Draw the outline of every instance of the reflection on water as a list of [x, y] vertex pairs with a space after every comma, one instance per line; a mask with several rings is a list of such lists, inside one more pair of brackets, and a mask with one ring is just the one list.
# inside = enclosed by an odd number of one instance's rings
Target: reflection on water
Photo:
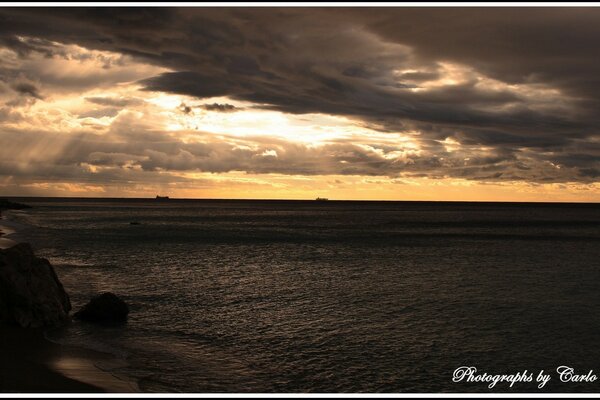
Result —
[[[452, 384], [452, 371], [461, 365], [472, 365], [491, 373], [509, 373], [521, 370], [552, 370], [564, 363], [580, 370], [597, 367], [600, 349], [595, 345], [600, 318], [596, 310], [600, 297], [600, 208], [593, 205], [519, 205], [511, 204], [210, 201], [40, 201], [18, 220], [33, 227], [27, 233], [40, 254], [52, 260], [77, 309], [98, 292], [109, 290], [121, 295], [131, 306], [130, 320], [125, 327], [94, 327], [77, 321], [60, 337], [61, 341], [111, 353], [129, 362], [112, 370], [136, 378], [145, 391], [202, 392], [387, 392], [489, 391], [485, 384]], [[546, 391], [595, 391], [593, 385], [564, 385], [551, 381]], [[514, 385], [516, 391], [535, 390], [535, 386]], [[506, 390], [506, 386], [498, 385], [496, 391]]]

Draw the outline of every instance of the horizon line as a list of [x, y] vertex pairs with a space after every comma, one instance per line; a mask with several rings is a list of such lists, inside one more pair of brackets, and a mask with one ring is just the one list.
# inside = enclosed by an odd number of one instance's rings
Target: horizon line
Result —
[[[175, 197], [165, 196], [169, 199], [158, 200], [164, 203], [172, 200], [177, 201], [297, 201], [314, 202], [319, 204], [333, 202], [397, 202], [430, 203], [503, 203], [526, 204], [596, 204], [600, 205], [600, 201], [522, 201], [500, 200], [404, 200], [398, 199], [394, 200], [386, 199], [333, 199], [329, 198], [325, 201], [319, 201], [314, 198], [309, 199], [303, 198], [197, 198]], [[0, 196], [0, 199], [4, 198], [39, 199], [93, 199], [116, 200], [156, 200], [156, 197], [102, 197], [80, 196], [34, 196], [11, 195], [7, 196]]]

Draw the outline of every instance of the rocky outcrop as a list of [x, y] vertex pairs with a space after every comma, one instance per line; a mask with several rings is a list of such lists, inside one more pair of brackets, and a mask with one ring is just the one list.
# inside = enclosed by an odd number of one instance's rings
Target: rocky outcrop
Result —
[[5, 209], [17, 209], [15, 210], [28, 209], [32, 207], [30, 206], [25, 204], [13, 202], [5, 199], [0, 199], [0, 210]]
[[73, 317], [77, 319], [90, 322], [105, 323], [122, 323], [127, 320], [129, 309], [127, 305], [124, 301], [114, 294], [109, 292], [105, 292], [92, 298], [89, 303], [85, 305], [82, 309], [75, 313]]
[[49, 261], [35, 256], [31, 247], [28, 243], [20, 243], [12, 247], [0, 251], [0, 323], [16, 325], [23, 327], [39, 327], [60, 325], [68, 320], [68, 314], [71, 309], [69, 298]]

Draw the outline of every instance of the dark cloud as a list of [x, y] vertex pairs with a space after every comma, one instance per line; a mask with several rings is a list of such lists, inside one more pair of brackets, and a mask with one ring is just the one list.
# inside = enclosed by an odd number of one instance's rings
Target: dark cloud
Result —
[[594, 168], [581, 168], [583, 169], [579, 169], [579, 173], [582, 177], [599, 178], [600, 176], [600, 169]]
[[192, 107], [189, 106], [182, 102], [178, 108], [181, 112], [187, 115], [193, 114], [192, 113]]
[[12, 86], [12, 87], [18, 94], [29, 96], [37, 99], [41, 99], [43, 98], [40, 93], [38, 87], [31, 83], [25, 82], [20, 82], [22, 83], [17, 83]]
[[599, 8], [552, 8], [546, 7], [524, 8], [491, 8], [410, 8], [384, 13], [371, 9], [359, 16], [350, 11], [348, 15], [367, 24], [368, 29], [386, 40], [404, 43], [412, 47], [420, 58], [426, 61], [446, 60], [464, 63], [473, 67], [491, 77], [514, 84], [535, 82], [556, 85], [567, 92], [578, 96], [587, 95], [597, 98], [597, 90], [600, 80], [591, 73], [600, 66], [600, 60], [593, 56], [593, 49], [600, 33], [600, 27], [596, 22], [600, 14]]
[[85, 100], [91, 103], [99, 105], [106, 106], [118, 107], [122, 108], [130, 106], [143, 104], [144, 100], [134, 98], [118, 97], [86, 97]]
[[[291, 113], [319, 113], [347, 116], [383, 132], [418, 131], [425, 155], [399, 163], [353, 144], [337, 144], [315, 150], [288, 147], [276, 149], [278, 157], [261, 157], [259, 153], [237, 150], [228, 147], [211, 149], [220, 159], [205, 159], [191, 149], [177, 145], [179, 152], [165, 156], [160, 150], [151, 149], [138, 164], [143, 168], [222, 170], [237, 169], [253, 172], [376, 174], [393, 175], [401, 171], [432, 176], [454, 176], [486, 180], [523, 179], [538, 181], [589, 181], [597, 178], [600, 151], [595, 144], [599, 141], [600, 61], [596, 54], [600, 33], [600, 8], [256, 8], [147, 8], [5, 8], [0, 11], [0, 43], [25, 57], [37, 52], [49, 57], [59, 56], [52, 42], [79, 44], [90, 49], [109, 50], [172, 70], [139, 82], [148, 90], [189, 95], [199, 98], [223, 97], [255, 103], [264, 108]], [[449, 137], [462, 145], [459, 154], [448, 154], [441, 143]], [[36, 97], [39, 90], [22, 86], [20, 93]], [[100, 99], [88, 100], [100, 105], [126, 107]], [[212, 111], [228, 111], [219, 104]], [[421, 90], [437, 80], [441, 84]], [[490, 155], [479, 155], [483, 146]]]
[[42, 38], [28, 37], [26, 38], [8, 35], [0, 38], [0, 44], [5, 47], [12, 50], [17, 53], [19, 57], [24, 58], [34, 52], [43, 54], [46, 57], [51, 57], [57, 55], [63, 55], [52, 42]]
[[228, 82], [225, 80], [216, 80], [210, 75], [187, 71], [184, 72], [179, 72], [165, 73], [155, 77], [144, 80], [141, 83], [145, 86], [145, 90], [154, 91], [159, 91], [182, 94], [190, 94], [197, 97], [211, 97], [227, 95], [231, 95], [232, 82]]
[[224, 103], [222, 104], [218, 103], [215, 103], [211, 104], [203, 104], [202, 108], [208, 111], [227, 112], [231, 112], [236, 110], [236, 107], [230, 104]]

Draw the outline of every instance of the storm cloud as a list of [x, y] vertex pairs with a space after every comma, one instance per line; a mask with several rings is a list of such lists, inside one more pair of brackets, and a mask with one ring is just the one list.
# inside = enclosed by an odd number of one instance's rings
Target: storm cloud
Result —
[[[600, 8], [185, 8], [8, 8], [0, 9], [0, 43], [24, 60], [36, 53], [48, 58], [70, 58], [58, 44], [120, 54], [165, 71], [136, 81], [143, 91], [177, 94], [198, 99], [198, 109], [224, 113], [238, 110], [229, 103], [208, 103], [203, 99], [219, 97], [252, 104], [255, 109], [298, 115], [312, 114], [341, 116], [380, 133], [412, 132], [420, 150], [409, 150], [401, 143], [371, 143], [367, 140], [331, 140], [317, 147], [269, 138], [258, 141], [220, 136], [193, 143], [143, 128], [120, 130], [115, 127], [110, 136], [92, 141], [83, 137], [67, 137], [61, 154], [52, 163], [57, 168], [66, 163], [119, 167], [139, 171], [181, 171], [273, 173], [296, 175], [339, 175], [451, 177], [484, 181], [521, 180], [531, 182], [597, 182], [600, 169], [600, 60], [597, 56], [597, 45], [600, 40]], [[90, 117], [115, 116], [118, 111], [144, 102], [136, 98], [87, 96], [87, 102], [104, 107], [81, 115]], [[0, 80], [18, 94], [42, 100], [41, 89], [32, 83], [10, 83], [15, 77], [14, 67], [1, 65]], [[30, 69], [25, 78], [53, 88], [61, 82]], [[64, 77], [65, 84], [74, 90], [90, 86], [87, 78]], [[127, 61], [116, 57], [98, 60], [104, 69], [115, 69]], [[4, 160], [0, 173], [14, 175], [24, 171]], [[192, 116], [194, 108], [186, 103], [181, 113]], [[28, 134], [17, 140], [39, 140]], [[12, 133], [5, 130], [3, 142]]]

